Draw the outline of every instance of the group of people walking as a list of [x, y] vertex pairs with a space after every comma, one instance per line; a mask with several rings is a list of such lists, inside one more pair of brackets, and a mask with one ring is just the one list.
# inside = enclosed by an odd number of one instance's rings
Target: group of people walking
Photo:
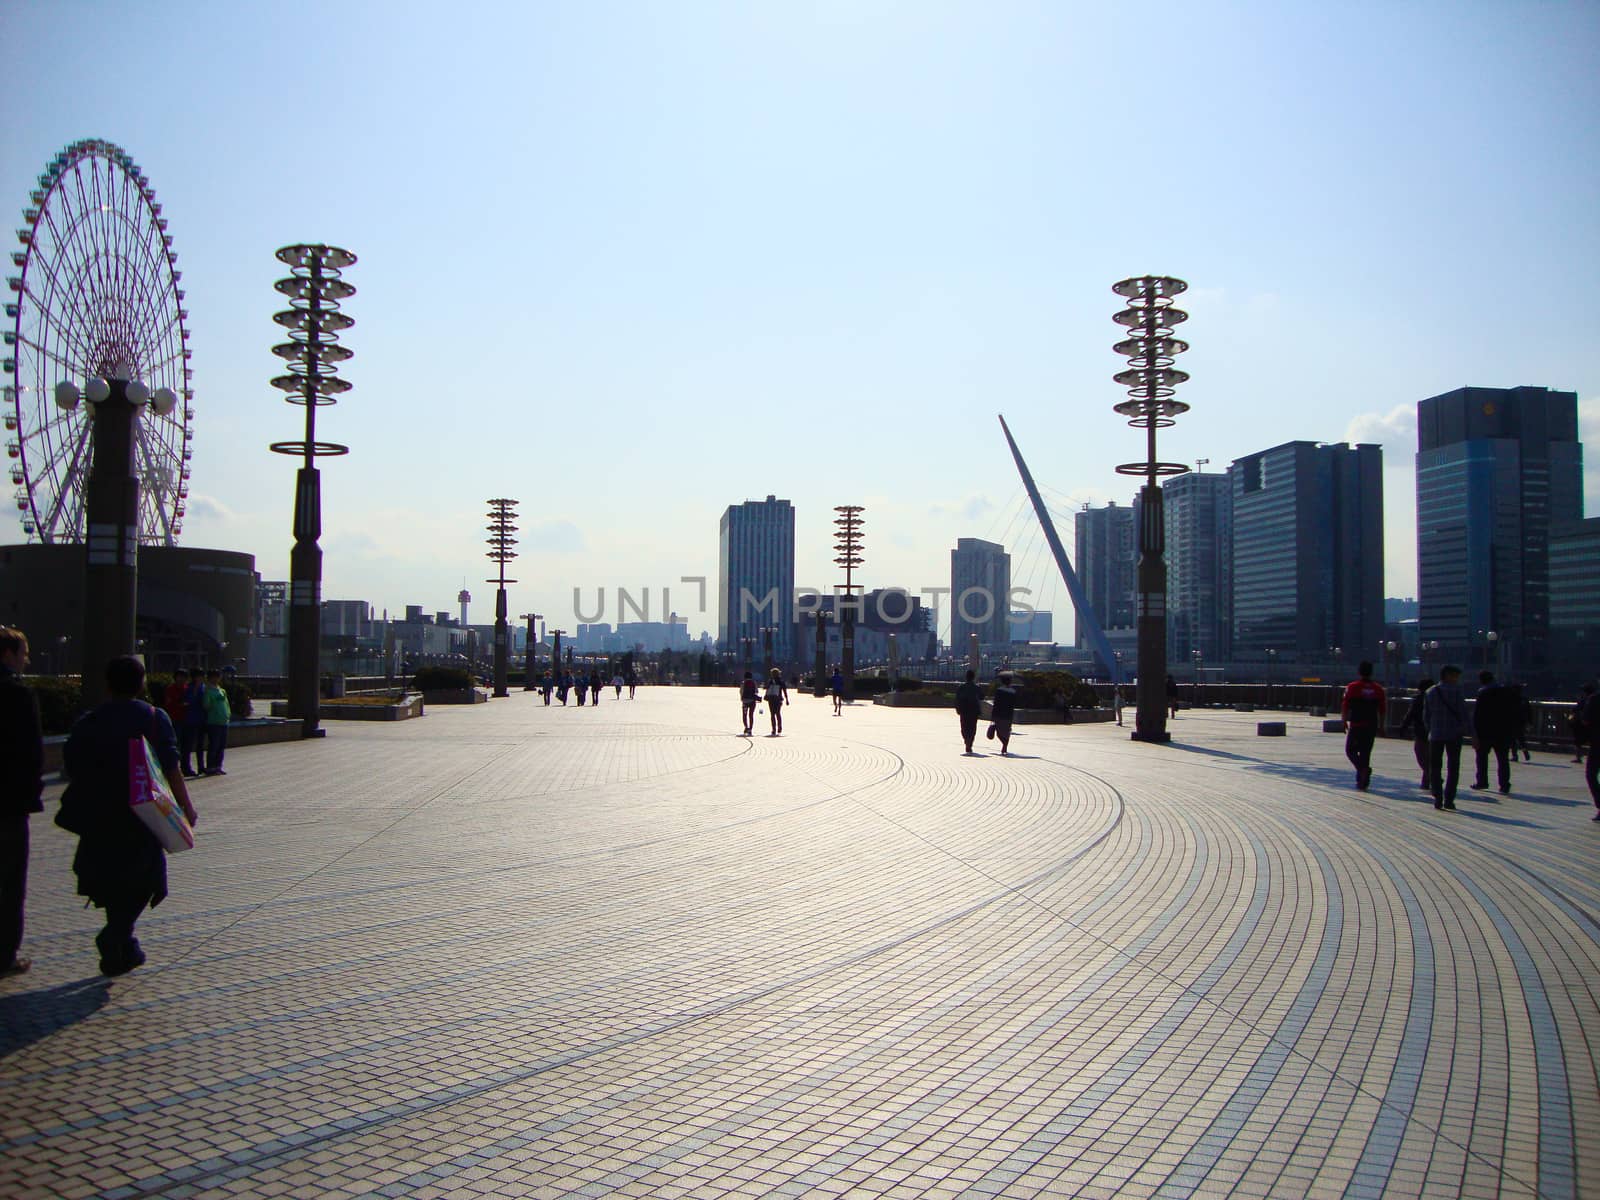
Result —
[[[553, 695], [561, 706], [567, 706], [569, 695], [574, 696], [578, 707], [584, 707], [587, 697], [591, 707], [598, 707], [601, 693], [606, 684], [599, 670], [592, 670], [586, 678], [581, 670], [576, 675], [569, 669], [558, 674], [547, 669], [542, 676], [539, 689], [545, 706], [550, 706]], [[637, 678], [631, 672], [626, 681], [618, 672], [609, 680], [616, 698], [620, 700], [623, 686], [628, 687], [628, 699], [636, 699]]]
[[779, 736], [783, 733], [782, 710], [789, 700], [789, 695], [780, 669], [775, 667], [770, 670], [764, 686], [758, 684], [751, 671], [745, 671], [739, 686], [743, 727], [741, 736], [753, 736], [754, 721], [760, 703], [764, 700], [769, 714], [771, 730], [769, 736]]
[[[102, 974], [120, 976], [146, 960], [133, 930], [141, 914], [167, 897], [166, 851], [130, 803], [130, 752], [146, 753], [138, 744], [146, 742], [170, 793], [192, 827], [199, 819], [187, 792], [186, 779], [197, 772], [183, 769], [179, 729], [188, 727], [188, 700], [178, 724], [165, 708], [145, 703], [146, 670], [140, 658], [113, 658], [104, 671], [108, 699], [75, 721], [62, 752], [67, 784], [55, 822], [79, 838], [73, 865], [80, 895], [105, 912], [105, 926], [96, 937]], [[27, 639], [19, 630], [0, 626], [0, 977], [28, 972], [32, 961], [21, 955], [29, 850], [29, 817], [43, 810], [43, 743], [37, 698], [20, 680], [30, 662]], [[202, 758], [206, 774], [221, 774], [220, 748], [212, 761]]]
[[[1479, 672], [1477, 689], [1469, 704], [1460, 666], [1445, 665], [1437, 682], [1426, 678], [1419, 683], [1398, 732], [1411, 736], [1416, 764], [1420, 772], [1419, 787], [1431, 793], [1436, 811], [1455, 811], [1463, 749], [1470, 738], [1475, 756], [1473, 790], [1490, 789], [1489, 768], [1492, 759], [1499, 793], [1512, 794], [1512, 767], [1520, 751], [1523, 761], [1532, 760], [1525, 736], [1531, 717], [1531, 707], [1518, 686], [1497, 680], [1489, 669]], [[1359, 663], [1358, 678], [1347, 686], [1340, 710], [1346, 726], [1346, 754], [1356, 771], [1356, 788], [1366, 791], [1372, 778], [1371, 760], [1372, 746], [1385, 721], [1388, 706], [1385, 691], [1372, 677], [1373, 663]], [[1585, 778], [1596, 808], [1594, 819], [1600, 822], [1600, 703], [1591, 684], [1573, 716], [1575, 736], [1588, 732], [1589, 746]]]

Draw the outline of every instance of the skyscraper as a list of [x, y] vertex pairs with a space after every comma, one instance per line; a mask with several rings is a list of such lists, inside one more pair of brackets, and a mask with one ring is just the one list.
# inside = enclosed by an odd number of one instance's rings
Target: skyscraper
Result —
[[977, 632], [980, 644], [1009, 643], [1010, 556], [1002, 545], [973, 538], [960, 538], [951, 553], [951, 650], [958, 655], [966, 653], [970, 635]]
[[1232, 497], [1232, 554], [1233, 658], [1263, 662], [1271, 650], [1282, 661], [1376, 658], [1383, 629], [1383, 550], [1381, 448], [1375, 445], [1325, 445], [1298, 440], [1236, 460], [1229, 469]]
[[[1138, 548], [1136, 508], [1120, 507], [1112, 502], [1100, 508], [1086, 508], [1074, 514], [1075, 551], [1073, 564], [1087, 601], [1102, 630], [1133, 629], [1137, 621], [1136, 598]], [[1083, 649], [1089, 646], [1082, 621], [1077, 621], [1075, 647]]]
[[795, 528], [795, 515], [791, 502], [768, 495], [765, 501], [749, 501], [728, 507], [721, 519], [719, 533], [718, 635], [722, 650], [744, 655], [743, 639], [753, 639], [750, 657], [754, 662], [763, 659], [765, 645], [763, 630], [774, 626], [773, 651], [776, 662], [793, 661]]
[[1189, 663], [1196, 650], [1206, 662], [1218, 663], [1231, 657], [1232, 625], [1232, 486], [1229, 474], [1193, 472], [1168, 479], [1162, 484], [1168, 570], [1167, 601], [1168, 662], [1175, 665]]
[[1417, 527], [1421, 637], [1442, 642], [1446, 656], [1465, 657], [1493, 629], [1522, 665], [1539, 667], [1547, 661], [1550, 624], [1549, 544], [1552, 528], [1582, 518], [1582, 457], [1577, 435], [1576, 394], [1538, 387], [1496, 388], [1465, 387], [1423, 400], [1418, 404]]

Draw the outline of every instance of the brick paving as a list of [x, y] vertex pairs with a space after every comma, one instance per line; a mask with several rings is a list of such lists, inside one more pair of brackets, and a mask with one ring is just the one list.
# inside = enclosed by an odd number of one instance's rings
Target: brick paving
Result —
[[741, 738], [733, 693], [641, 688], [638, 700], [546, 709], [531, 693], [396, 725], [334, 723], [326, 741], [230, 751], [228, 777], [199, 782], [200, 847], [172, 861], [172, 898], [140, 924], [149, 965], [114, 982], [96, 976], [95, 915], [73, 896], [70, 837], [36, 817], [27, 945], [35, 970], [0, 986], [0, 1194], [6, 1197], [615, 1197], [1600, 1196], [1600, 837], [1577, 767], [1546, 753], [1515, 768], [1513, 797], [1463, 790], [1458, 814], [1437, 813], [1418, 789], [1407, 743], [1380, 742], [1372, 791], [1354, 792], [1339, 737], [1292, 715], [1287, 739], [1256, 739], [1253, 714], [1184, 713], [1172, 748], [1138, 746], [1112, 725], [1021, 726], [1010, 757], [962, 757], [953, 714], [800, 700], [782, 738]]

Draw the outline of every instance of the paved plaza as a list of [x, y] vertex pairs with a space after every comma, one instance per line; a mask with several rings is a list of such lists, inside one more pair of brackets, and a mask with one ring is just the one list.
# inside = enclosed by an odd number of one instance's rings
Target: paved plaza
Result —
[[1551, 753], [1516, 767], [1513, 797], [1463, 790], [1458, 813], [1437, 813], [1418, 788], [1409, 743], [1380, 743], [1372, 791], [1354, 792], [1339, 737], [1293, 715], [1287, 739], [1256, 738], [1254, 714], [1184, 713], [1170, 748], [1135, 745], [1114, 725], [1020, 726], [1013, 757], [962, 757], [953, 713], [798, 700], [782, 738], [741, 738], [733, 691], [654, 688], [592, 708], [545, 708], [532, 693], [397, 724], [330, 723], [327, 740], [232, 750], [226, 778], [198, 781], [199, 848], [172, 861], [172, 897], [140, 925], [149, 965], [116, 981], [96, 975], [96, 914], [73, 895], [72, 839], [43, 818], [35, 818], [28, 940], [32, 974], [0, 982], [0, 1197], [607, 1197], [1600, 1196], [1600, 835], [1577, 767]]

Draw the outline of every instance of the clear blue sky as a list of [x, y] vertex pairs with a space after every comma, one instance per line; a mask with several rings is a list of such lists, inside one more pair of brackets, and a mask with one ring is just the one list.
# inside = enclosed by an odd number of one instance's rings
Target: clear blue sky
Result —
[[[324, 470], [325, 595], [449, 610], [466, 578], [476, 620], [493, 619], [483, 529], [486, 497], [521, 498], [523, 533], [511, 606], [571, 626], [573, 588], [633, 591], [670, 586], [693, 631], [715, 627], [680, 576], [715, 574], [718, 515], [728, 503], [776, 492], [798, 507], [798, 582], [831, 584], [831, 505], [866, 504], [868, 585], [948, 586], [948, 553], [957, 536], [1008, 537], [1046, 605], [1066, 606], [1017, 507], [1020, 489], [993, 415], [1003, 411], [1059, 507], [1132, 495], [1111, 465], [1142, 456], [1140, 436], [1115, 415], [1113, 281], [1136, 272], [1172, 273], [1190, 281], [1188, 414], [1162, 439], [1163, 456], [1212, 466], [1292, 438], [1385, 440], [1388, 595], [1415, 591], [1411, 406], [1456, 385], [1543, 385], [1578, 391], [1592, 460], [1599, 455], [1600, 4], [915, 4], [911, 3], [552, 5], [10, 3], [0, 9], [6, 91], [0, 194], [19, 219], [34, 177], [64, 144], [90, 135], [121, 143], [146, 170], [170, 218], [192, 316], [197, 418], [194, 496], [184, 542], [252, 551], [265, 578], [287, 577], [294, 462], [264, 448], [297, 434], [300, 414], [271, 389], [279, 245], [324, 240], [355, 250], [351, 392], [319, 420], [319, 435], [354, 447]], [[1587, 505], [1600, 513], [1600, 466], [1589, 463]]]

